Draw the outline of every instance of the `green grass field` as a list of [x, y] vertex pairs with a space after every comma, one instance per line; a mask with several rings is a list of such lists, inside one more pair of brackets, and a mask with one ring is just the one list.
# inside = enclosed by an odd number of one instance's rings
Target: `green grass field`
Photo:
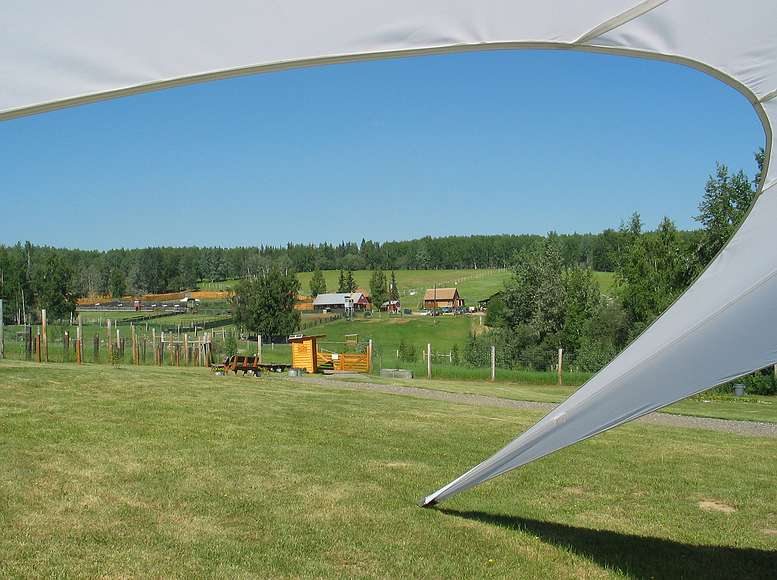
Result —
[[314, 576], [594, 578], [771, 578], [777, 566], [777, 440], [640, 424], [627, 425], [567, 449], [462, 494], [432, 510], [418, 509], [416, 501], [485, 457], [536, 421], [541, 413], [447, 403], [402, 396], [316, 387], [289, 379], [217, 377], [202, 369], [113, 368], [2, 362], [0, 374], [0, 577], [140, 576], [171, 577], [238, 576], [287, 577]]
[[107, 319], [111, 319], [113, 321], [131, 321], [149, 316], [150, 312], [120, 311], [84, 311], [79, 313], [84, 324], [93, 324], [104, 323]]
[[[516, 371], [511, 376], [510, 371], [504, 371], [500, 378], [498, 369], [497, 381], [492, 383], [485, 379], [489, 375], [485, 369], [466, 369], [480, 374], [479, 379], [469, 378], [462, 379], [447, 375], [443, 366], [433, 366], [433, 379], [419, 378], [404, 380], [374, 376], [369, 378], [369, 382], [406, 386], [419, 387], [448, 392], [491, 396], [515, 400], [551, 403], [561, 403], [578, 389], [577, 384], [560, 386], [551, 383], [546, 385], [546, 379], [553, 379], [551, 373], [533, 373]], [[666, 407], [660, 411], [673, 414], [724, 419], [777, 423], [777, 396], [748, 396], [740, 399], [732, 396], [709, 395], [701, 394]], [[416, 377], [425, 377], [425, 366], [417, 364]], [[343, 378], [347, 381], [358, 381], [363, 379]]]
[[369, 318], [357, 317], [351, 320], [339, 320], [314, 327], [311, 332], [317, 334], [325, 334], [326, 338], [322, 339], [322, 344], [343, 342], [346, 334], [358, 334], [360, 343], [372, 339], [377, 347], [389, 350], [396, 349], [401, 341], [415, 345], [420, 349], [430, 342], [434, 345], [435, 349], [448, 351], [455, 343], [462, 349], [472, 328], [478, 323], [479, 317], [463, 316], [407, 316], [401, 317], [382, 314]]
[[606, 294], [611, 294], [615, 281], [614, 273], [610, 272], [594, 272], [594, 277], [598, 284], [602, 292]]

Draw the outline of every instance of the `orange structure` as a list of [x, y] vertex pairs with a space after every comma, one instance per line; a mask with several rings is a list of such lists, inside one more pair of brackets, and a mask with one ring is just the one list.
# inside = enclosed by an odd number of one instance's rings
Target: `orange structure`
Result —
[[288, 338], [291, 345], [292, 368], [297, 368], [304, 369], [310, 373], [314, 373], [318, 371], [318, 350], [317, 339], [324, 337], [326, 335], [308, 336], [299, 335]]

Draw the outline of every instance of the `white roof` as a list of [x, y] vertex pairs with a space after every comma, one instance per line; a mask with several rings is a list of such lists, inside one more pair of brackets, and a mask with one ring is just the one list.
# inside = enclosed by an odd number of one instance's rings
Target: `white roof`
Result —
[[340, 305], [344, 306], [346, 302], [346, 298], [350, 298], [355, 304], [359, 301], [363, 295], [362, 293], [358, 292], [352, 293], [326, 293], [317, 295], [313, 302], [314, 306], [335, 305]]
[[[753, 105], [766, 133], [766, 164], [762, 193], [741, 228], [691, 288], [660, 318], [611, 363], [546, 417], [495, 455], [425, 499], [436, 502], [473, 485], [688, 396], [777, 361], [777, 246], [773, 234], [777, 216], [777, 165], [771, 136], [777, 119], [777, 2], [773, 0], [544, 0], [523, 1], [509, 0], [395, 0], [388, 2], [298, 0], [294, 2], [191, 2], [187, 0], [114, 0], [110, 2], [39, 0], [4, 3], [0, 39], [0, 120], [106, 98], [230, 76], [370, 58], [502, 48], [555, 48], [638, 56], [691, 66], [715, 77], [740, 92]], [[570, 85], [567, 99], [575, 99], [575, 87]]]

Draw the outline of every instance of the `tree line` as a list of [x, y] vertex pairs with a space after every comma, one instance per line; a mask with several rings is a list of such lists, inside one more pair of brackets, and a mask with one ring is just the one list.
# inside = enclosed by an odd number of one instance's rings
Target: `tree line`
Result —
[[[664, 218], [655, 230], [646, 231], [639, 214], [635, 213], [617, 230], [618, 248], [610, 257], [614, 265], [615, 281], [612, 292], [602, 293], [590, 268], [565, 262], [563, 253], [564, 239], [560, 236], [550, 235], [521, 250], [514, 259], [512, 276], [501, 293], [489, 306], [486, 322], [492, 329], [490, 333], [471, 337], [464, 351], [464, 360], [479, 367], [488, 363], [491, 344], [496, 344], [500, 367], [531, 367], [545, 371], [556, 362], [558, 349], [562, 347], [573, 368], [593, 372], [599, 370], [671, 305], [715, 257], [742, 222], [754, 199], [763, 164], [763, 150], [756, 153], [757, 173], [752, 182], [742, 170], [731, 174], [726, 166], [718, 164], [706, 184], [696, 220], [702, 227], [689, 235], [679, 232], [670, 218]], [[777, 393], [773, 373], [761, 373], [749, 378], [753, 392]]]
[[[290, 244], [284, 248], [268, 246], [228, 248], [210, 247], [160, 247], [95, 251], [38, 246], [27, 242], [9, 246], [0, 244], [0, 297], [5, 300], [7, 317], [32, 317], [35, 311], [48, 306], [50, 312], [64, 312], [76, 297], [133, 295], [187, 290], [196, 288], [200, 282], [248, 278], [275, 267], [284, 272], [299, 272], [339, 269], [346, 273], [361, 269], [377, 270], [483, 268], [508, 267], [514, 256], [541, 241], [542, 235], [514, 235], [453, 236], [436, 238], [427, 237], [408, 241], [379, 243], [368, 240], [352, 243], [308, 245]], [[615, 267], [613, 256], [617, 255], [625, 240], [623, 232], [617, 229], [608, 229], [598, 234], [557, 234], [562, 261], [565, 266], [582, 266], [601, 271], [613, 271]], [[678, 237], [689, 240], [694, 238], [695, 232], [677, 232]], [[53, 274], [45, 281], [49, 289], [42, 287], [48, 271]], [[353, 286], [346, 280], [338, 289]], [[65, 297], [55, 301], [55, 295]]]

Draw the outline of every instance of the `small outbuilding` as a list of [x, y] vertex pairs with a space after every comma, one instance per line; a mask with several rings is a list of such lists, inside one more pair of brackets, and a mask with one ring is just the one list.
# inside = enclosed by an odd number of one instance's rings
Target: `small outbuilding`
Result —
[[390, 300], [385, 302], [380, 305], [380, 310], [385, 312], [392, 313], [398, 313], [401, 309], [401, 305], [400, 301], [396, 300]]
[[324, 337], [325, 335], [306, 336], [302, 335], [289, 336], [289, 342], [291, 345], [292, 368], [304, 369], [309, 373], [316, 373], [318, 370], [318, 356], [317, 358], [318, 349], [317, 340]]

